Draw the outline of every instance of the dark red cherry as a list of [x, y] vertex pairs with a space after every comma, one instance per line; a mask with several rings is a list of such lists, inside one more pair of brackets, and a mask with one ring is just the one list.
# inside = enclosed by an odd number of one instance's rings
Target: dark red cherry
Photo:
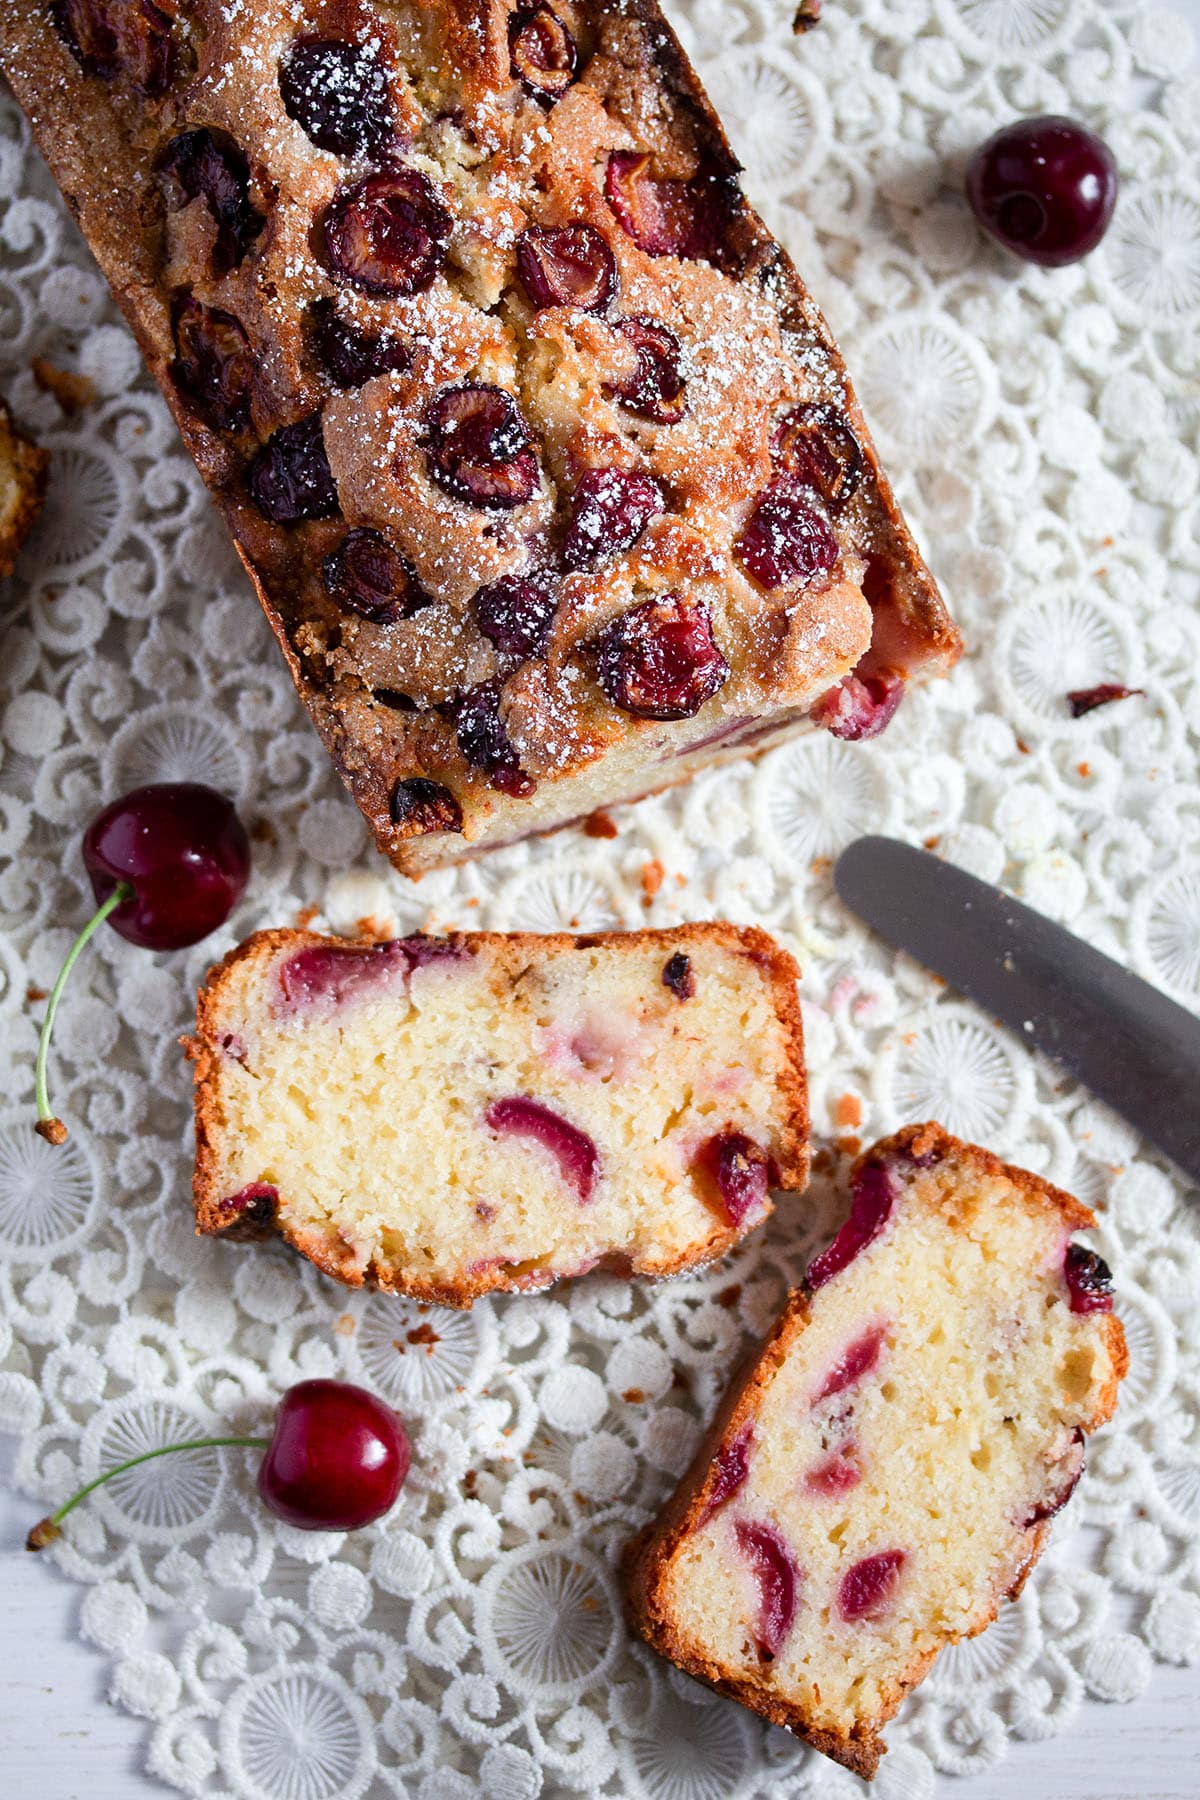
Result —
[[340, 389], [355, 389], [381, 373], [406, 371], [412, 364], [412, 350], [404, 340], [386, 330], [375, 333], [364, 331], [339, 315], [328, 299], [317, 302], [313, 308], [312, 347], [321, 366]]
[[592, 1138], [548, 1106], [527, 1096], [513, 1096], [490, 1103], [485, 1116], [487, 1125], [499, 1134], [527, 1137], [547, 1150], [557, 1162], [563, 1177], [581, 1203], [590, 1202], [599, 1174], [599, 1155]]
[[851, 1343], [834, 1364], [810, 1402], [814, 1407], [826, 1399], [843, 1392], [854, 1385], [877, 1366], [886, 1333], [886, 1326], [874, 1326]]
[[377, 155], [394, 136], [392, 107], [387, 74], [374, 45], [308, 36], [297, 40], [279, 67], [279, 86], [286, 112], [318, 147], [344, 157]]
[[814, 507], [812, 490], [788, 475], [774, 479], [759, 499], [736, 544], [736, 554], [749, 575], [768, 590], [808, 582], [837, 563], [839, 547], [826, 519]]
[[462, 832], [462, 812], [458, 801], [446, 787], [425, 777], [406, 777], [395, 783], [389, 801], [390, 818], [404, 838], [441, 832]]
[[322, 564], [325, 589], [336, 603], [378, 624], [389, 624], [413, 614], [432, 600], [407, 562], [381, 534], [368, 526], [352, 529]]
[[604, 312], [616, 294], [618, 282], [615, 257], [601, 231], [586, 223], [573, 223], [558, 228], [528, 227], [517, 242], [517, 269], [533, 308], [567, 307], [590, 312]]
[[1113, 1302], [1111, 1270], [1105, 1261], [1095, 1252], [1080, 1244], [1071, 1243], [1067, 1249], [1064, 1265], [1064, 1276], [1069, 1294], [1071, 1312], [1079, 1314], [1112, 1310]]
[[879, 1160], [863, 1164], [854, 1181], [850, 1214], [832, 1243], [809, 1264], [805, 1279], [809, 1290], [815, 1290], [846, 1268], [882, 1231], [888, 1222], [898, 1192], [889, 1167]]
[[56, 28], [84, 72], [110, 81], [124, 75], [146, 99], [165, 94], [175, 74], [175, 49], [170, 16], [150, 0], [53, 0], [51, 11]]
[[686, 1001], [694, 996], [696, 989], [696, 976], [690, 958], [683, 952], [674, 952], [663, 967], [662, 982], [681, 1002]]
[[501, 683], [497, 681], [477, 685], [463, 693], [454, 704], [453, 710], [458, 744], [468, 764], [483, 771], [493, 787], [513, 797], [524, 797], [534, 791], [536, 783], [521, 770], [501, 716], [499, 704]]
[[675, 334], [659, 320], [636, 316], [616, 322], [616, 327], [635, 346], [636, 358], [632, 374], [619, 382], [605, 385], [605, 393], [621, 400], [628, 410], [655, 423], [666, 425], [678, 423], [686, 411], [685, 380], [681, 371], [681, 346]]
[[428, 290], [442, 268], [454, 221], [427, 177], [416, 170], [399, 167], [371, 174], [336, 198], [324, 216], [323, 235], [328, 264], [332, 271], [368, 293], [387, 296], [407, 296]]
[[664, 512], [663, 496], [656, 482], [645, 474], [614, 467], [591, 469], [579, 480], [572, 498], [572, 511], [563, 546], [563, 563], [570, 570], [589, 568], [632, 547], [651, 520]]
[[727, 1130], [708, 1139], [698, 1154], [698, 1163], [715, 1184], [728, 1217], [735, 1226], [740, 1226], [750, 1217], [761, 1212], [766, 1204], [771, 1182], [771, 1172], [769, 1158], [752, 1139], [742, 1132]]
[[175, 950], [195, 944], [225, 922], [245, 889], [251, 865], [248, 837], [231, 802], [209, 786], [197, 783], [162, 783], [136, 789], [109, 805], [90, 823], [83, 838], [83, 858], [97, 903], [106, 902], [120, 883], [130, 884], [134, 893], [108, 916], [113, 929], [132, 943], [154, 950]]
[[634, 715], [655, 720], [675, 720], [691, 717], [717, 692], [729, 676], [729, 665], [714, 640], [707, 603], [668, 594], [640, 603], [607, 626], [597, 640], [597, 673], [604, 692], [614, 705]]
[[548, 641], [560, 598], [559, 578], [550, 571], [542, 570], [523, 576], [507, 577], [478, 590], [471, 600], [472, 611], [481, 632], [502, 655], [524, 659], [541, 655]]
[[1075, 1428], [1070, 1442], [1064, 1454], [1053, 1463], [1048, 1472], [1048, 1484], [1022, 1523], [1022, 1528], [1027, 1529], [1051, 1519], [1061, 1511], [1070, 1499], [1082, 1476], [1085, 1464], [1085, 1443], [1083, 1430]]
[[510, 23], [509, 36], [511, 71], [536, 98], [550, 104], [564, 93], [575, 78], [578, 66], [577, 46], [571, 32], [549, 5], [540, 4], [517, 12]]
[[803, 485], [814, 488], [829, 509], [837, 511], [847, 503], [859, 486], [864, 466], [863, 454], [857, 439], [843, 415], [826, 405], [805, 404], [792, 408], [777, 424], [771, 443], [771, 457], [776, 467]]
[[711, 1466], [710, 1484], [697, 1523], [702, 1524], [741, 1489], [748, 1477], [750, 1458], [753, 1446], [753, 1426], [749, 1421], [733, 1437], [723, 1444]]
[[894, 1597], [907, 1556], [904, 1551], [896, 1549], [877, 1553], [854, 1564], [846, 1573], [839, 1584], [837, 1602], [839, 1615], [846, 1622], [879, 1617], [890, 1605]]
[[656, 176], [651, 155], [635, 151], [614, 151], [609, 157], [605, 174], [605, 194], [623, 230], [646, 254], [723, 262], [728, 256], [730, 226], [741, 199], [735, 177], [707, 168], [684, 180]]
[[794, 1557], [778, 1532], [767, 1525], [738, 1520], [733, 1527], [738, 1548], [747, 1559], [759, 1591], [758, 1613], [754, 1632], [763, 1659], [771, 1659], [778, 1653], [792, 1625], [797, 1607], [800, 1572]]
[[284, 1394], [277, 1410], [274, 1431], [260, 1469], [256, 1486], [267, 1509], [294, 1526], [308, 1530], [351, 1531], [369, 1524], [386, 1514], [395, 1503], [410, 1466], [411, 1454], [407, 1436], [398, 1416], [377, 1397], [361, 1387], [333, 1380], [317, 1379], [300, 1382]]
[[274, 522], [288, 524], [330, 516], [338, 511], [338, 495], [324, 446], [320, 411], [276, 431], [253, 459], [246, 476], [250, 495], [263, 514]]
[[975, 152], [966, 171], [966, 193], [975, 216], [988, 233], [1013, 253], [1043, 266], [1059, 266], [1080, 260], [1098, 245], [1109, 225], [1116, 201], [1118, 178], [1114, 157], [1102, 139], [1082, 125], [1063, 116], [1049, 115], [1017, 121], [1000, 129]]
[[844, 741], [862, 741], [879, 735], [891, 721], [904, 695], [905, 682], [902, 676], [892, 671], [882, 671], [876, 674], [861, 676], [855, 672], [845, 676], [838, 685], [820, 697], [811, 710], [810, 716], [814, 723]]
[[207, 306], [188, 293], [177, 297], [172, 310], [172, 328], [177, 354], [170, 371], [176, 386], [207, 425], [218, 431], [242, 431], [249, 425], [255, 361], [246, 333], [234, 315], [222, 309]]
[[539, 462], [527, 426], [512, 395], [499, 387], [467, 384], [446, 389], [433, 400], [426, 414], [426, 450], [433, 478], [455, 496], [486, 508], [513, 508], [530, 500], [540, 484]]
[[216, 224], [217, 234], [212, 257], [214, 271], [220, 276], [238, 267], [264, 227], [265, 217], [249, 201], [250, 171], [248, 159], [236, 141], [225, 132], [203, 128], [183, 132], [171, 140], [157, 166], [169, 208], [177, 211], [199, 197], [204, 199]]
[[1072, 717], [1079, 718], [1096, 709], [1115, 701], [1142, 694], [1144, 690], [1130, 688], [1116, 683], [1103, 683], [1091, 688], [1069, 691], [1066, 697]]

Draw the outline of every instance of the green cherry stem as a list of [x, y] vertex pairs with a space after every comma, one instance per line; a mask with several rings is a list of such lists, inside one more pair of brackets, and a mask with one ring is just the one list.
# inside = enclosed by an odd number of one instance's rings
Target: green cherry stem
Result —
[[26, 1539], [26, 1550], [37, 1552], [61, 1536], [61, 1521], [89, 1494], [115, 1476], [141, 1464], [178, 1451], [222, 1447], [269, 1448], [270, 1440], [256, 1437], [230, 1436], [211, 1436], [155, 1448], [114, 1466], [96, 1477], [80, 1489], [63, 1505], [32, 1528]]
[[80, 954], [100, 926], [116, 908], [134, 896], [134, 889], [128, 882], [120, 882], [83, 928], [69, 950], [50, 995], [39, 1039], [35, 1079], [35, 1093], [38, 1117], [34, 1130], [50, 1144], [59, 1145], [66, 1141], [68, 1134], [65, 1124], [52, 1113], [49, 1103], [46, 1080], [46, 1067], [53, 1025], [59, 1001], [71, 971]]

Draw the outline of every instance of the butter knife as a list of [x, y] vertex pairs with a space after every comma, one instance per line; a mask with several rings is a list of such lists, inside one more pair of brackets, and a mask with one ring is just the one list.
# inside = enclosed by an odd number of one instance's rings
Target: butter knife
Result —
[[841, 901], [889, 942], [907, 952], [1090, 1088], [1171, 1158], [1194, 1181], [1200, 1184], [1200, 1019], [1062, 927], [993, 886], [928, 853], [887, 837], [869, 836], [857, 840], [839, 857], [833, 878]]

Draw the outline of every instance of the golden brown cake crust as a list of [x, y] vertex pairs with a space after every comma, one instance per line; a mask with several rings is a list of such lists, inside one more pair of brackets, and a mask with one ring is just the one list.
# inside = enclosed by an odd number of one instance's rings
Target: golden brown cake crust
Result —
[[[229, 525], [305, 705], [384, 852], [410, 874], [685, 780], [699, 767], [764, 750], [804, 726], [809, 706], [861, 660], [906, 672], [948, 668], [960, 642], [898, 510], [829, 332], [790, 263], [736, 189], [736, 164], [694, 72], [652, 0], [559, 5], [587, 54], [578, 79], [548, 112], [518, 100], [506, 39], [516, 0], [427, 0], [409, 11], [352, 0], [231, 10], [211, 0], [180, 9], [181, 73], [162, 95], [145, 102], [127, 82], [85, 74], [53, 28], [44, 3], [0, 0], [0, 60]], [[312, 251], [313, 222], [365, 165], [306, 147], [261, 72], [305, 25], [360, 38], [368, 23], [395, 58], [403, 18], [423, 35], [423, 100], [397, 77], [391, 91], [403, 141], [457, 110], [495, 176], [471, 187], [469, 161], [441, 185], [470, 239], [448, 295], [430, 294], [384, 302], [335, 284]], [[603, 228], [620, 263], [622, 315], [666, 318], [694, 362], [744, 357], [738, 381], [707, 383], [704, 404], [672, 429], [628, 424], [596, 373], [621, 347], [613, 321], [552, 308], [514, 323], [474, 290], [511, 286], [512, 239], [527, 218], [547, 227], [582, 217]], [[546, 471], [541, 493], [509, 515], [447, 506], [420, 471], [412, 426], [438, 384], [483, 376], [531, 401], [546, 359], [586, 377], [572, 425], [538, 422]], [[853, 429], [864, 461], [861, 484], [837, 523], [841, 561], [806, 587], [763, 593], [732, 560], [730, 538], [769, 476], [769, 432], [782, 404], [831, 405]], [[474, 586], [524, 569], [531, 541], [562, 534], [567, 492], [581, 471], [610, 463], [649, 472], [674, 507], [611, 565], [568, 573], [546, 651], [512, 672], [474, 626], [466, 603]], [[642, 592], [713, 596], [731, 676], [692, 724], [663, 724], [615, 708], [596, 685], [596, 634]], [[671, 180], [707, 170], [724, 195], [722, 262], [646, 254], [615, 222], [596, 171], [613, 147], [650, 152]], [[249, 197], [268, 220], [241, 267], [213, 272], [213, 225], [199, 202], [167, 209], [154, 164], [176, 132], [201, 126], [244, 138], [251, 165]], [[184, 292], [241, 320], [255, 351], [248, 427], [213, 429], [175, 385], [172, 305]], [[246, 471], [255, 446], [318, 407], [341, 512], [287, 527], [270, 523], [247, 498]], [[386, 628], [341, 608], [325, 590], [321, 566], [351, 524], [389, 534], [413, 564], [435, 602]], [[314, 304], [332, 301], [356, 328], [389, 328], [403, 315], [419, 348], [412, 365], [339, 392], [314, 362], [305, 322]], [[538, 790], [522, 796], [465, 757], [453, 723], [436, 709], [467, 689], [496, 682], [503, 728]], [[398, 782], [430, 780], [453, 797], [441, 810], [395, 804]], [[748, 347], [772, 340], [771, 363], [751, 363]]]
[[[432, 1283], [385, 1263], [373, 1261], [364, 1268], [347, 1249], [341, 1256], [326, 1236], [290, 1229], [270, 1207], [233, 1216], [221, 1209], [220, 1142], [223, 1125], [219, 1103], [220, 1017], [226, 983], [245, 963], [269, 964], [282, 952], [331, 943], [369, 955], [372, 946], [298, 930], [276, 929], [254, 933], [213, 968], [198, 994], [196, 1034], [182, 1043], [194, 1066], [196, 1154], [192, 1192], [198, 1233], [242, 1241], [262, 1240], [276, 1233], [326, 1274], [348, 1286], [365, 1286], [455, 1308], [466, 1308], [488, 1291], [525, 1291], [494, 1269], [450, 1283]], [[809, 1120], [801, 1016], [796, 984], [800, 974], [794, 959], [762, 929], [709, 920], [663, 930], [578, 934], [452, 933], [448, 940], [466, 948], [491, 949], [505, 972], [517, 973], [526, 959], [578, 948], [616, 948], [635, 952], [657, 945], [667, 954], [690, 946], [710, 945], [746, 956], [762, 973], [769, 995], [769, 1003], [781, 1026], [787, 1059], [777, 1078], [783, 1116], [777, 1160], [780, 1187], [799, 1192], [807, 1185], [809, 1170]], [[626, 1261], [611, 1265], [614, 1272], [664, 1279], [727, 1255], [744, 1233], [736, 1227], [716, 1224], [698, 1254], [681, 1259], [640, 1260], [633, 1270]]]
[[6, 404], [0, 400], [0, 580], [12, 574], [16, 558], [42, 506], [48, 477], [49, 453], [16, 426]]
[[[894, 1715], [905, 1695], [921, 1680], [937, 1654], [916, 1657], [873, 1721], [860, 1721], [844, 1736], [810, 1724], [805, 1715], [761, 1681], [729, 1679], [716, 1664], [706, 1661], [676, 1629], [663, 1602], [663, 1583], [675, 1550], [702, 1519], [718, 1450], [756, 1415], [763, 1394], [809, 1322], [810, 1300], [802, 1284], [792, 1294], [761, 1350], [752, 1354], [735, 1376], [680, 1483], [659, 1516], [628, 1544], [621, 1569], [627, 1614], [634, 1630], [680, 1668], [805, 1740], [822, 1753], [870, 1781], [887, 1747], [878, 1728]], [[951, 1157], [987, 1176], [1003, 1178], [1015, 1186], [1027, 1202], [1056, 1216], [1070, 1232], [1095, 1226], [1095, 1216], [1079, 1200], [1029, 1172], [1007, 1164], [983, 1148], [958, 1140], [933, 1121], [906, 1127], [868, 1147], [855, 1162], [852, 1174], [870, 1160], [904, 1155], [939, 1160]], [[1128, 1353], [1121, 1321], [1111, 1312], [1102, 1316], [1112, 1373], [1084, 1430], [1089, 1434], [1113, 1416], [1120, 1382], [1128, 1370]], [[999, 1596], [987, 1616], [979, 1619], [970, 1635], [977, 1635], [995, 1618], [1001, 1597], [1015, 1600], [1042, 1552], [1049, 1528], [1042, 1522], [1031, 1530], [1028, 1556], [1007, 1595]]]

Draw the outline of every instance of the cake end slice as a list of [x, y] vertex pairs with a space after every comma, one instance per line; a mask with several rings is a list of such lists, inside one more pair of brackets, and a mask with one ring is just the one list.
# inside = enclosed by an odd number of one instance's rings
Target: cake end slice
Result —
[[628, 1606], [634, 1628], [670, 1660], [869, 1780], [885, 1748], [880, 1730], [946, 1645], [981, 1631], [1023, 1584], [1083, 1469], [1085, 1436], [1111, 1417], [1127, 1362], [1123, 1330], [1112, 1312], [1110, 1272], [1072, 1233], [1095, 1223], [1089, 1211], [1068, 1195], [927, 1123], [878, 1142], [856, 1164], [850, 1216], [832, 1245], [813, 1260], [754, 1364], [735, 1381], [693, 1464], [659, 1519], [630, 1546], [625, 1569]]
[[807, 1177], [806, 1087], [794, 961], [760, 930], [713, 923], [591, 936], [467, 933], [364, 945], [291, 930], [259, 933], [229, 955], [200, 992], [194, 1040], [197, 1146], [194, 1199], [200, 1233], [259, 1237], [273, 1229], [333, 1278], [463, 1307], [487, 1291], [528, 1289], [599, 1266], [650, 1277], [681, 1273], [722, 1255], [770, 1213], [772, 1187], [803, 1188]]

